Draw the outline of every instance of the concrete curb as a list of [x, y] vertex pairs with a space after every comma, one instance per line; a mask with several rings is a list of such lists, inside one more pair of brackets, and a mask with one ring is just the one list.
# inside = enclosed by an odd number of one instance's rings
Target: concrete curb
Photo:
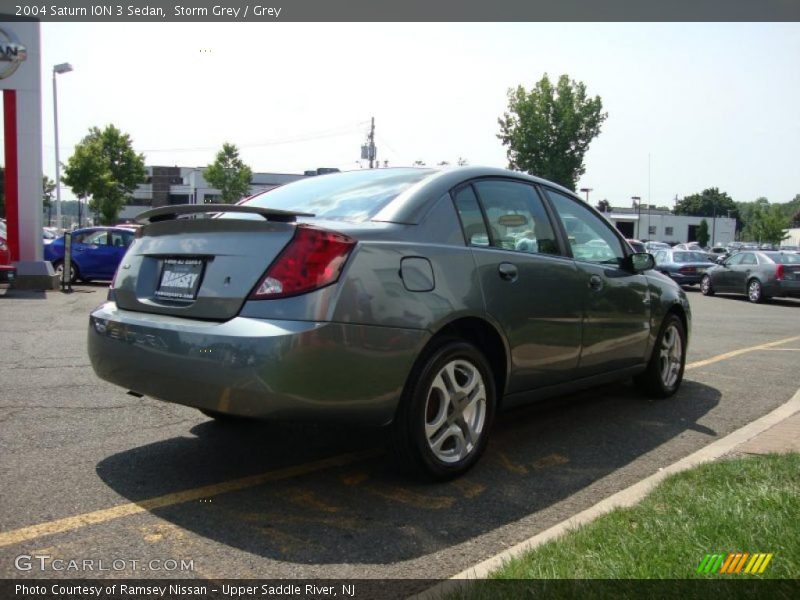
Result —
[[449, 579], [412, 597], [415, 600], [432, 600], [453, 591], [466, 584], [470, 580], [485, 578], [491, 572], [498, 569], [507, 561], [552, 539], [556, 538], [581, 525], [586, 524], [618, 507], [629, 507], [639, 502], [659, 483], [668, 476], [717, 459], [787, 418], [800, 411], [800, 388], [791, 399], [771, 412], [688, 456], [664, 468], [635, 484], [608, 497], [589, 508], [522, 542], [453, 576]]

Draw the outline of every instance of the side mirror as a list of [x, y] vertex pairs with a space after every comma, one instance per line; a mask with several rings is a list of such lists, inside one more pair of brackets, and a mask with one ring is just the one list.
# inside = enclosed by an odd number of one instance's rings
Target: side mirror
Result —
[[648, 253], [634, 253], [625, 258], [625, 266], [632, 271], [638, 273], [655, 268], [655, 260], [652, 254]]

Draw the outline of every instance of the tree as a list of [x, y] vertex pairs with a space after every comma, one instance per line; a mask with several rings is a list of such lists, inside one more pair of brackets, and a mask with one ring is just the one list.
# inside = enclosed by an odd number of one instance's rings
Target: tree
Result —
[[705, 247], [708, 245], [709, 237], [709, 228], [708, 223], [706, 219], [702, 219], [697, 231], [697, 241], [701, 247]]
[[55, 187], [55, 183], [44, 174], [42, 183], [43, 187], [43, 209], [47, 211], [48, 218], [47, 223], [49, 226], [51, 219], [52, 198]]
[[728, 211], [731, 211], [731, 216], [738, 216], [738, 209], [737, 205], [726, 192], [720, 192], [717, 187], [705, 189], [700, 193], [687, 196], [676, 202], [674, 209], [674, 214], [678, 215], [701, 216], [705, 217], [720, 216], [727, 216]]
[[134, 152], [130, 136], [111, 124], [101, 131], [98, 127], [91, 128], [88, 135], [78, 144], [64, 168], [63, 180], [78, 197], [90, 197], [90, 208], [96, 213], [103, 224], [112, 224], [117, 221], [119, 212], [137, 186], [145, 180], [146, 174], [143, 155]]
[[236, 202], [249, 193], [252, 171], [240, 158], [238, 149], [235, 145], [225, 142], [216, 156], [215, 161], [204, 170], [204, 177], [209, 184], [221, 191], [221, 202], [228, 204]]
[[604, 199], [599, 201], [596, 207], [599, 211], [604, 213], [606, 212], [610, 212], [611, 208], [611, 206], [608, 200]]
[[780, 205], [771, 205], [767, 204], [756, 204], [750, 222], [745, 230], [745, 234], [751, 239], [761, 243], [780, 244], [781, 241], [789, 237], [784, 231], [790, 227], [790, 219], [784, 215]]
[[574, 191], [580, 176], [585, 173], [583, 159], [591, 141], [600, 133], [601, 125], [608, 115], [602, 111], [601, 97], [588, 98], [584, 83], [573, 81], [566, 74], [560, 77], [555, 88], [546, 73], [529, 93], [522, 85], [508, 90], [508, 111], [498, 121], [501, 130], [498, 137], [507, 148], [507, 155], [510, 169], [524, 171], [558, 183]]

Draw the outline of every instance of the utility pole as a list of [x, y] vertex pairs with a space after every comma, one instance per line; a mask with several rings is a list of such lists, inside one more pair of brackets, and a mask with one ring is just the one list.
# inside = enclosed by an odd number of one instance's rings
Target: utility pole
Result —
[[369, 168], [373, 169], [376, 160], [375, 131], [375, 120], [373, 116], [371, 119], [371, 126], [370, 131], [367, 137], [367, 144], [362, 145], [361, 150], [361, 159], [369, 160]]

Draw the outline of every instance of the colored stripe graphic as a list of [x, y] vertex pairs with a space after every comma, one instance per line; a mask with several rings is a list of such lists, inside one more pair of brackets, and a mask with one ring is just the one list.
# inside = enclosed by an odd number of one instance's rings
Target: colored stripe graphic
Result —
[[763, 573], [773, 556], [773, 553], [770, 553], [766, 555], [765, 559], [760, 568], [758, 572], [759, 574]]
[[774, 555], [771, 553], [758, 553], [736, 552], [738, 553], [718, 554], [706, 554], [696, 569], [696, 573], [703, 573], [738, 574], [742, 572], [746, 574], [762, 574]]

